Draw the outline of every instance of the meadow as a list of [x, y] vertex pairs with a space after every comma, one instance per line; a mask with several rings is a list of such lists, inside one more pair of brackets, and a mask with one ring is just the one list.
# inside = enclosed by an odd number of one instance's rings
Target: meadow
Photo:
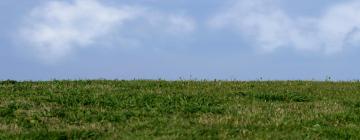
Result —
[[360, 139], [360, 82], [302, 81], [190, 81], [135, 80], [131, 81], [111, 80], [45, 81], [29, 82], [20, 82], [8, 80], [0, 82], [0, 139], [162, 139], [166, 140], [177, 139], [288, 139]]

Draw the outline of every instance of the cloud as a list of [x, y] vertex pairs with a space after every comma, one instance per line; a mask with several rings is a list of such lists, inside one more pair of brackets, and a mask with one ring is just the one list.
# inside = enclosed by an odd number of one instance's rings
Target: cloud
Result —
[[221, 29], [226, 28], [236, 30], [253, 42], [254, 46], [258, 46], [263, 50], [271, 52], [284, 47], [292, 47], [298, 50], [320, 51], [329, 54], [340, 52], [346, 47], [360, 45], [360, 20], [357, 15], [360, 15], [360, 1], [342, 2], [327, 8], [324, 13], [317, 17], [303, 16], [297, 17], [293, 17], [286, 13], [286, 11], [280, 7], [278, 1], [272, 0], [238, 0], [229, 8], [225, 9], [216, 15], [209, 21], [209, 25], [213, 28]]
[[23, 41], [27, 44], [26, 46], [32, 50], [34, 50], [39, 57], [47, 61], [56, 61], [65, 57], [76, 49], [79, 48], [85, 48], [95, 44], [101, 38], [105, 38], [115, 32], [119, 33], [123, 29], [125, 29], [136, 21], [140, 22], [139, 26], [145, 26], [155, 28], [159, 25], [162, 27], [157, 30], [165, 29], [170, 33], [176, 34], [180, 32], [191, 32], [195, 30], [196, 24], [194, 20], [185, 16], [162, 13], [151, 9], [139, 6], [131, 6], [127, 5], [119, 7], [105, 5], [98, 0], [75, 0], [71, 2], [61, 1], [53, 1], [47, 2], [33, 9], [24, 22], [23, 26], [19, 27], [19, 33]]

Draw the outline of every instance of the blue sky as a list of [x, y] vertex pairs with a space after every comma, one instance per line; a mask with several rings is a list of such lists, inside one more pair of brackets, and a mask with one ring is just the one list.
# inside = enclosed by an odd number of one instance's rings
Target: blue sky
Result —
[[360, 79], [360, 67], [357, 62], [360, 58], [360, 1], [352, 0], [337, 1], [333, 0], [304, 0], [300, 1], [278, 0], [216, 0], [196, 1], [174, 0], [36, 0], [29, 1], [23, 0], [3, 0], [0, 5], [0, 79], [31, 80], [74, 79], [96, 79], [100, 78], [113, 79], [162, 79], [173, 80], [181, 78], [188, 79], [195, 79], [256, 80], [262, 78], [266, 80], [292, 80], [296, 79], [305, 80], [323, 80], [329, 76], [336, 80], [355, 80]]

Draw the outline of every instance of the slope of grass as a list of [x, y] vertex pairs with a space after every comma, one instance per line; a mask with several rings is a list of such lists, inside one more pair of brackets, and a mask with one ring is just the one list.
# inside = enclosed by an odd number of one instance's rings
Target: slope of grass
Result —
[[235, 82], [213, 81], [120, 81], [90, 80], [88, 81], [67, 81], [27, 82], [5, 81], [0, 82], [0, 139], [360, 139], [360, 82], [322, 82], [300, 81], [271, 81]]

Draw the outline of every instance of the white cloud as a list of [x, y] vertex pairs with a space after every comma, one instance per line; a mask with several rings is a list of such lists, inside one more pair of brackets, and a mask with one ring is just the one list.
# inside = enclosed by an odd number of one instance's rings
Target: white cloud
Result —
[[[98, 0], [75, 0], [71, 2], [61, 1], [51, 1], [33, 9], [26, 19], [23, 26], [20, 29], [20, 35], [27, 44], [26, 46], [36, 51], [38, 56], [43, 59], [49, 61], [56, 61], [66, 56], [77, 48], [84, 48], [96, 43], [101, 38], [115, 32], [122, 32], [120, 30], [127, 27], [127, 25], [134, 21], [140, 20], [141, 25], [154, 27], [157, 25], [161, 25], [161, 29], [169, 30], [170, 33], [187, 32], [192, 32], [195, 28], [195, 22], [190, 18], [183, 16], [167, 14], [155, 11], [147, 8], [136, 6], [124, 6], [120, 7], [110, 6], [103, 4]], [[159, 17], [162, 19], [154, 20]]]
[[360, 14], [360, 1], [343, 2], [328, 8], [320, 17], [311, 17], [307, 16], [299, 17], [292, 17], [284, 10], [279, 6], [275, 0], [237, 0], [233, 6], [221, 12], [209, 21], [210, 26], [214, 28], [226, 28], [238, 30], [241, 33], [253, 41], [255, 46], [259, 46], [266, 51], [273, 51], [279, 48], [286, 47], [293, 47], [296, 49], [302, 50], [321, 51], [327, 54], [335, 53], [343, 50], [346, 46], [353, 45], [360, 45], [360, 18], [358, 18]]
[[181, 32], [190, 32], [194, 30], [195, 30], [195, 20], [194, 22], [191, 18], [182, 16], [177, 16], [173, 15], [169, 17], [169, 21], [168, 19], [170, 25], [171, 25], [168, 29], [169, 32], [176, 32], [174, 33]]

